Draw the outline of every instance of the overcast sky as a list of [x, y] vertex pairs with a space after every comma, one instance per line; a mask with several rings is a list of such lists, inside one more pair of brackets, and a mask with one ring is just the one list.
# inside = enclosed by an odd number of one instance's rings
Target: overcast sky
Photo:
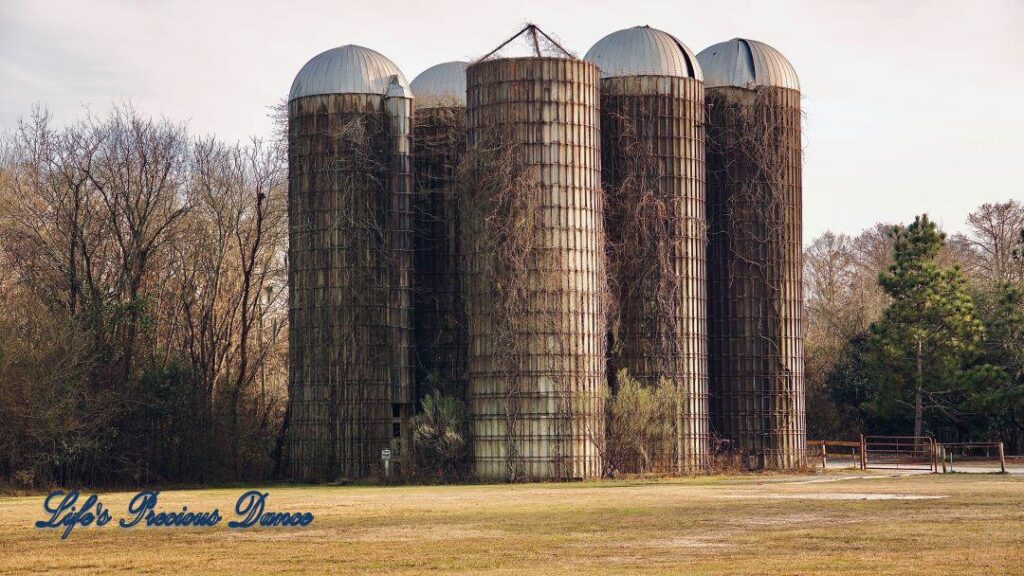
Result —
[[535, 22], [580, 55], [605, 34], [624, 27], [646, 24], [668, 31], [696, 50], [736, 36], [766, 41], [788, 57], [800, 75], [805, 113], [805, 243], [827, 229], [855, 233], [879, 221], [902, 222], [926, 210], [949, 231], [963, 230], [965, 215], [983, 202], [1024, 197], [1024, 0], [934, 1], [671, 1], [535, 0], [456, 2], [450, 0], [330, 1], [300, 2], [145, 0], [0, 0], [0, 128], [9, 128], [37, 102], [46, 105], [60, 122], [128, 100], [147, 113], [187, 121], [193, 130], [233, 141], [270, 133], [267, 107], [286, 95], [294, 75], [309, 58], [330, 47], [351, 43], [370, 47], [393, 59], [409, 79], [436, 62], [482, 56], [528, 21]]

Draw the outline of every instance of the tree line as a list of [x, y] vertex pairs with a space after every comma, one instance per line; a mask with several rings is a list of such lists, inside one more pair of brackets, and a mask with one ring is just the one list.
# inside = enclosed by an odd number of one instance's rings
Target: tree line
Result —
[[967, 231], [948, 237], [924, 214], [908, 225], [879, 224], [855, 236], [825, 232], [805, 249], [804, 264], [807, 321], [806, 360], [808, 435], [816, 439], [850, 438], [858, 434], [929, 434], [944, 442], [979, 441], [1004, 441], [1012, 453], [1024, 451], [1024, 205], [1014, 199], [1003, 203], [986, 203], [967, 216]]
[[[262, 480], [275, 475], [287, 397], [287, 167], [284, 136], [233, 145], [191, 134], [182, 123], [145, 117], [127, 105], [56, 129], [46, 110], [38, 109], [0, 139], [0, 344], [0, 481], [25, 486], [72, 485], [124, 485]], [[929, 433], [944, 441], [1002, 439], [1012, 453], [1024, 450], [1024, 204], [1012, 201], [983, 205], [968, 216], [967, 232], [948, 237], [924, 215], [907, 225], [877, 225], [855, 236], [827, 232], [811, 242], [804, 253], [808, 435], [818, 439], [844, 438], [863, 433]], [[417, 443], [426, 468], [446, 458], [454, 471], [465, 458], [464, 407], [434, 397], [417, 420]], [[648, 425], [617, 443], [617, 459], [645, 470], [663, 433], [657, 425]], [[611, 403], [611, 418], [658, 412], [657, 392], [638, 388]], [[280, 127], [283, 117], [279, 106], [273, 115]]]
[[264, 478], [271, 472], [286, 394], [286, 165], [279, 141], [232, 145], [190, 134], [181, 123], [145, 118], [128, 106], [57, 129], [45, 110], [37, 110], [4, 137], [0, 151], [0, 252], [5, 272], [0, 277], [0, 479], [23, 485], [130, 484]]

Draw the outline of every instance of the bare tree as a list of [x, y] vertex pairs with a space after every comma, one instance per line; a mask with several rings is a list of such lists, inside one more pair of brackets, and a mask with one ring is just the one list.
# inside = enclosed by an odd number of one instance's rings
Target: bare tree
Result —
[[964, 268], [978, 277], [994, 283], [1003, 282], [1024, 282], [1024, 262], [1013, 257], [1013, 251], [1024, 227], [1024, 205], [1014, 199], [1003, 203], [985, 203], [975, 211], [968, 215], [968, 233], [955, 235], [949, 243], [953, 246], [962, 245], [971, 258], [972, 269]]
[[191, 208], [184, 192], [189, 173], [188, 136], [184, 126], [170, 121], [144, 118], [129, 106], [118, 106], [105, 117], [88, 116], [79, 128], [84, 150], [75, 156], [74, 169], [84, 178], [95, 214], [81, 243], [90, 292], [87, 304], [76, 319], [88, 327], [98, 359], [91, 386], [117, 391], [121, 400], [120, 410], [111, 425], [119, 438], [109, 452], [113, 461], [102, 466], [140, 482], [149, 477], [160, 454], [153, 439], [159, 427], [144, 424], [144, 414], [164, 412], [159, 385], [165, 379], [152, 365], [160, 346], [157, 320], [162, 291], [161, 272], [165, 269], [172, 244], [180, 240], [181, 221]]
[[246, 147], [229, 147], [212, 140], [199, 141], [192, 146], [193, 175], [189, 185], [192, 211], [182, 223], [191, 241], [176, 244], [173, 261], [175, 293], [179, 296], [180, 308], [171, 311], [177, 335], [176, 345], [187, 354], [197, 372], [204, 410], [211, 417], [219, 396], [223, 394], [229, 414], [230, 434], [236, 444], [241, 441], [240, 420], [244, 399], [249, 398], [258, 379], [262, 378], [259, 400], [251, 407], [263, 416], [267, 416], [266, 363], [274, 362], [286, 314], [284, 299], [285, 200], [283, 163], [276, 149], [256, 140]]
[[[142, 480], [163, 462], [176, 462], [163, 475], [180, 473], [182, 461], [206, 458], [240, 476], [241, 445], [266, 452], [276, 428], [283, 389], [285, 307], [284, 248], [286, 242], [284, 164], [279, 148], [258, 141], [229, 147], [211, 140], [192, 140], [183, 125], [145, 118], [126, 105], [103, 117], [91, 116], [62, 130], [51, 129], [49, 115], [39, 108], [4, 141], [0, 156], [0, 257], [9, 270], [0, 289], [7, 313], [5, 328], [20, 334], [53, 333], [52, 342], [24, 342], [40, 350], [6, 349], [7, 357], [26, 359], [25, 379], [12, 381], [26, 390], [0, 389], [0, 419], [20, 423], [19, 444], [41, 450], [39, 462], [56, 474], [55, 461], [84, 463], [77, 469], [104, 470], [106, 477], [92, 476], [87, 481]], [[85, 442], [61, 441], [75, 448], [75, 459], [56, 453], [30, 438], [82, 438], [75, 427], [49, 432], [15, 417], [25, 397], [49, 397], [44, 384], [66, 378], [67, 418], [85, 417], [106, 436]], [[101, 415], [80, 411], [100, 398], [109, 409]], [[201, 412], [198, 429], [189, 429], [188, 413]], [[48, 361], [62, 350], [74, 350], [64, 363]], [[234, 458], [214, 460], [230, 451]], [[194, 439], [185, 447], [181, 435]], [[43, 472], [31, 476], [45, 482]]]
[[[847, 309], [851, 294], [854, 290], [856, 276], [855, 257], [850, 236], [828, 232], [817, 238], [804, 252], [805, 294], [809, 324], [822, 323], [822, 329], [845, 332], [839, 318]], [[816, 329], [812, 326], [809, 331], [813, 333]]]

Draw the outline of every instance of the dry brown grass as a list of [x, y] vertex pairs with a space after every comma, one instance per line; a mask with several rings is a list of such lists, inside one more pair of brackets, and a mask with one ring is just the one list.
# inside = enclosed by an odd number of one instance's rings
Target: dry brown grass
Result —
[[[310, 528], [229, 530], [225, 520], [213, 529], [119, 529], [115, 524], [131, 494], [105, 494], [101, 499], [115, 511], [115, 522], [101, 529], [76, 529], [68, 540], [31, 526], [41, 515], [42, 496], [0, 498], [0, 574], [123, 574], [164, 573], [217, 574], [420, 574], [724, 574], [1024, 574], [1024, 477], [969, 475], [837, 478], [833, 475], [716, 477], [650, 482], [419, 487], [270, 487], [270, 507], [276, 510], [312, 510], [317, 516]], [[167, 510], [219, 508], [226, 517], [243, 489], [170, 491], [161, 494], [161, 507]]]

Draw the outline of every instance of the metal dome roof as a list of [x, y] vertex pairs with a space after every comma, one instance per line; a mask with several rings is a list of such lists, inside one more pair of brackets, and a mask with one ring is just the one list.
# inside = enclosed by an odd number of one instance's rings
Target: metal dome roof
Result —
[[307, 62], [295, 77], [289, 95], [289, 100], [307, 96], [329, 94], [356, 93], [385, 95], [393, 77], [397, 77], [398, 84], [409, 92], [409, 85], [404, 75], [394, 63], [376, 51], [356, 45], [346, 45], [322, 52]]
[[420, 107], [434, 107], [442, 105], [466, 106], [466, 69], [469, 63], [461, 61], [452, 61], [435, 65], [423, 71], [412, 80], [411, 87], [417, 98], [416, 104]]
[[601, 70], [602, 78], [612, 77], [650, 75], [684, 77], [689, 77], [701, 80], [703, 75], [696, 57], [688, 47], [669, 33], [646, 26], [636, 26], [611, 33], [600, 40], [587, 52], [585, 59], [597, 65]]
[[705, 86], [709, 88], [724, 86], [751, 88], [758, 86], [772, 86], [800, 90], [799, 79], [792, 65], [779, 51], [764, 43], [752, 40], [735, 38], [728, 41], [713, 45], [700, 52], [697, 56], [705, 76]]

